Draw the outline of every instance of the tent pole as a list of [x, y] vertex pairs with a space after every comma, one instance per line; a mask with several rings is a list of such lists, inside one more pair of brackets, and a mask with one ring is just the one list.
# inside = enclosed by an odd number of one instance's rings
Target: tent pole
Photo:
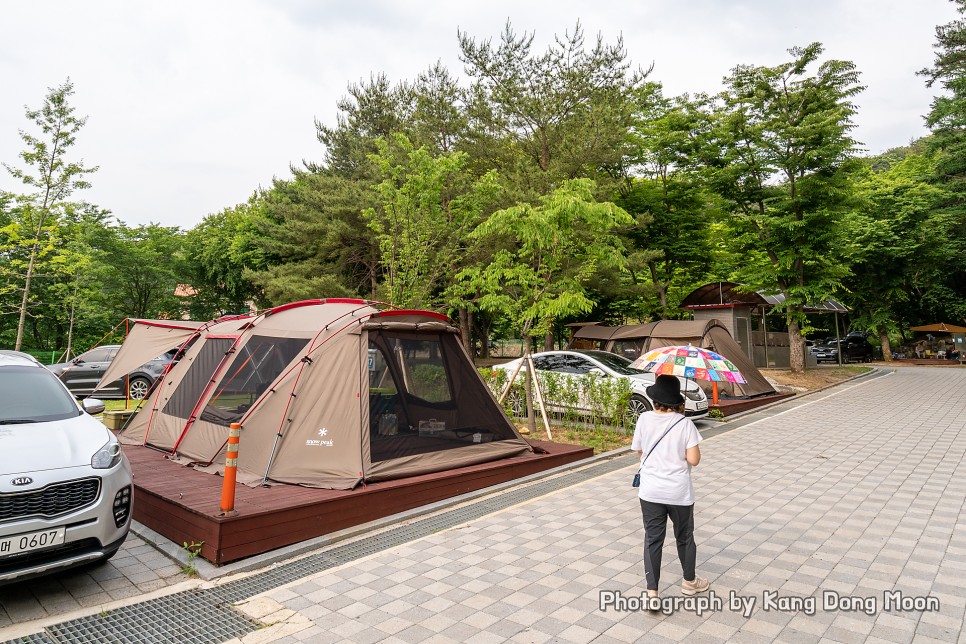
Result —
[[837, 310], [834, 314], [836, 333], [837, 353], [838, 363], [841, 367], [842, 363], [842, 349], [839, 328], [839, 323]]
[[526, 355], [519, 363], [508, 381], [498, 400], [498, 404], [502, 405], [522, 367], [529, 354]]
[[763, 345], [764, 347], [764, 366], [766, 369], [769, 365], [768, 360], [768, 347], [767, 336], [766, 315], [764, 306], [761, 307], [762, 319]]
[[528, 368], [528, 377], [532, 377], [534, 390], [544, 423], [547, 434], [548, 440], [552, 441], [552, 436], [547, 414], [545, 407], [543, 398], [533, 361], [532, 354], [528, 354], [527, 358]]

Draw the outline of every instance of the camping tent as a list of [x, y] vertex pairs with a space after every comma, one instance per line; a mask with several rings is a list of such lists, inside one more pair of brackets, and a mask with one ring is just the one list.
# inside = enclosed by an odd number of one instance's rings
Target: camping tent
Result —
[[589, 341], [597, 347], [633, 360], [646, 351], [663, 347], [688, 344], [713, 350], [730, 360], [747, 380], [747, 384], [731, 383], [719, 383], [719, 391], [725, 395], [736, 397], [748, 397], [775, 393], [775, 389], [771, 386], [723, 325], [718, 321], [713, 319], [697, 321], [663, 320], [649, 323], [617, 327], [585, 326], [575, 331], [570, 347], [586, 346]]
[[380, 310], [364, 300], [330, 298], [292, 303], [271, 309], [260, 315], [228, 317], [205, 324], [137, 320], [111, 368], [121, 373], [143, 362], [146, 354], [156, 355], [159, 344], [171, 342], [183, 347], [183, 356], [161, 380], [122, 433], [122, 441], [156, 447], [187, 463], [206, 465], [222, 463], [230, 423], [242, 423], [238, 462], [238, 480], [253, 485], [269, 481], [348, 490], [362, 481], [376, 481], [426, 473], [493, 460], [532, 451], [492, 397], [458, 340], [455, 328], [441, 315], [424, 311]]

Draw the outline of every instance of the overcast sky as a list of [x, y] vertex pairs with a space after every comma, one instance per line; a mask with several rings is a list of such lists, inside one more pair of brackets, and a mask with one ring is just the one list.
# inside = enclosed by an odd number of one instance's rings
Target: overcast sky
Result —
[[[855, 61], [867, 89], [859, 96], [856, 137], [874, 154], [926, 134], [922, 119], [934, 94], [914, 72], [933, 63], [934, 27], [958, 17], [948, 0], [638, 0], [632, 2], [540, 1], [377, 1], [248, 0], [147, 2], [86, 0], [4, 1], [0, 8], [0, 161], [15, 165], [23, 146], [17, 130], [31, 129], [23, 110], [40, 107], [48, 88], [72, 79], [76, 114], [89, 117], [73, 149], [74, 156], [101, 169], [89, 177], [94, 187], [74, 195], [108, 209], [129, 226], [152, 222], [191, 228], [207, 215], [242, 202], [274, 177], [289, 178], [289, 164], [323, 159], [323, 149], [315, 138], [314, 119], [334, 125], [337, 101], [349, 85], [384, 71], [393, 82], [411, 79], [438, 60], [465, 79], [458, 57], [458, 29], [480, 39], [497, 38], [508, 18], [517, 32], [534, 30], [539, 53], [553, 37], [580, 21], [590, 38], [599, 33], [611, 44], [622, 35], [631, 61], [643, 67], [655, 66], [650, 79], [664, 83], [666, 95], [719, 91], [722, 77], [737, 64], [774, 65], [787, 60], [786, 49], [820, 40], [828, 57]], [[2, 171], [0, 188], [21, 193], [24, 187]]]

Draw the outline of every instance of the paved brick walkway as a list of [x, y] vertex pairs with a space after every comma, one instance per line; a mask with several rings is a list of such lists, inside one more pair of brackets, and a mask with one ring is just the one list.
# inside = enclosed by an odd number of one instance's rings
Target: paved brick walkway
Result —
[[0, 641], [4, 640], [3, 629], [14, 624], [52, 618], [85, 608], [98, 607], [110, 602], [132, 598], [179, 583], [189, 578], [181, 572], [181, 567], [151, 545], [132, 533], [115, 556], [105, 565], [93, 568], [79, 569], [7, 586], [0, 586]]
[[[708, 439], [702, 446], [703, 462], [695, 471], [698, 568], [722, 602], [699, 615], [683, 606], [667, 615], [600, 608], [602, 590], [636, 599], [642, 591], [642, 533], [639, 507], [629, 483], [634, 467], [598, 478], [270, 591], [237, 607], [268, 626], [247, 636], [244, 642], [598, 642], [671, 641], [908, 642], [965, 642], [966, 586], [966, 369], [909, 368], [879, 378], [849, 383], [803, 399], [781, 412]], [[661, 586], [666, 603], [679, 598], [680, 570], [672, 543], [666, 543]], [[936, 610], [886, 610], [886, 597], [938, 602]], [[30, 609], [26, 598], [1, 594], [8, 620], [19, 621]], [[861, 610], [824, 609], [823, 599], [835, 593]], [[730, 608], [729, 594], [754, 603], [748, 615]], [[40, 600], [40, 609], [51, 615], [60, 609]], [[769, 596], [776, 606], [762, 606]]]
[[[807, 403], [705, 441], [701, 466], [695, 470], [698, 571], [709, 578], [722, 605], [699, 616], [683, 607], [669, 615], [599, 609], [600, 591], [611, 590], [636, 598], [642, 590], [642, 531], [638, 505], [629, 484], [632, 469], [600, 478], [265, 594], [250, 604], [249, 612], [277, 626], [249, 637], [282, 642], [545, 642], [724, 641], [853, 642], [963, 641], [966, 600], [966, 462], [966, 370], [907, 368], [874, 380], [848, 384], [809, 397]], [[680, 570], [672, 543], [667, 541], [661, 583], [665, 600], [679, 596]], [[885, 591], [893, 598], [932, 597], [939, 610], [885, 610]], [[867, 612], [822, 607], [832, 592], [851, 599]], [[749, 618], [728, 606], [731, 594], [756, 600]], [[778, 603], [797, 598], [799, 610], [764, 609], [765, 592]], [[807, 610], [804, 597], [816, 597], [815, 611]]]

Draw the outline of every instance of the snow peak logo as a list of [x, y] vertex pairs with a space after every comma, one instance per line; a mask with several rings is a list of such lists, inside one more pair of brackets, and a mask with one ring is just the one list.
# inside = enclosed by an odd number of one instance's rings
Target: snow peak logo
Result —
[[317, 431], [319, 439], [310, 439], [306, 440], [306, 446], [332, 447], [335, 443], [331, 438], [327, 438], [329, 431], [327, 428], [323, 427]]

